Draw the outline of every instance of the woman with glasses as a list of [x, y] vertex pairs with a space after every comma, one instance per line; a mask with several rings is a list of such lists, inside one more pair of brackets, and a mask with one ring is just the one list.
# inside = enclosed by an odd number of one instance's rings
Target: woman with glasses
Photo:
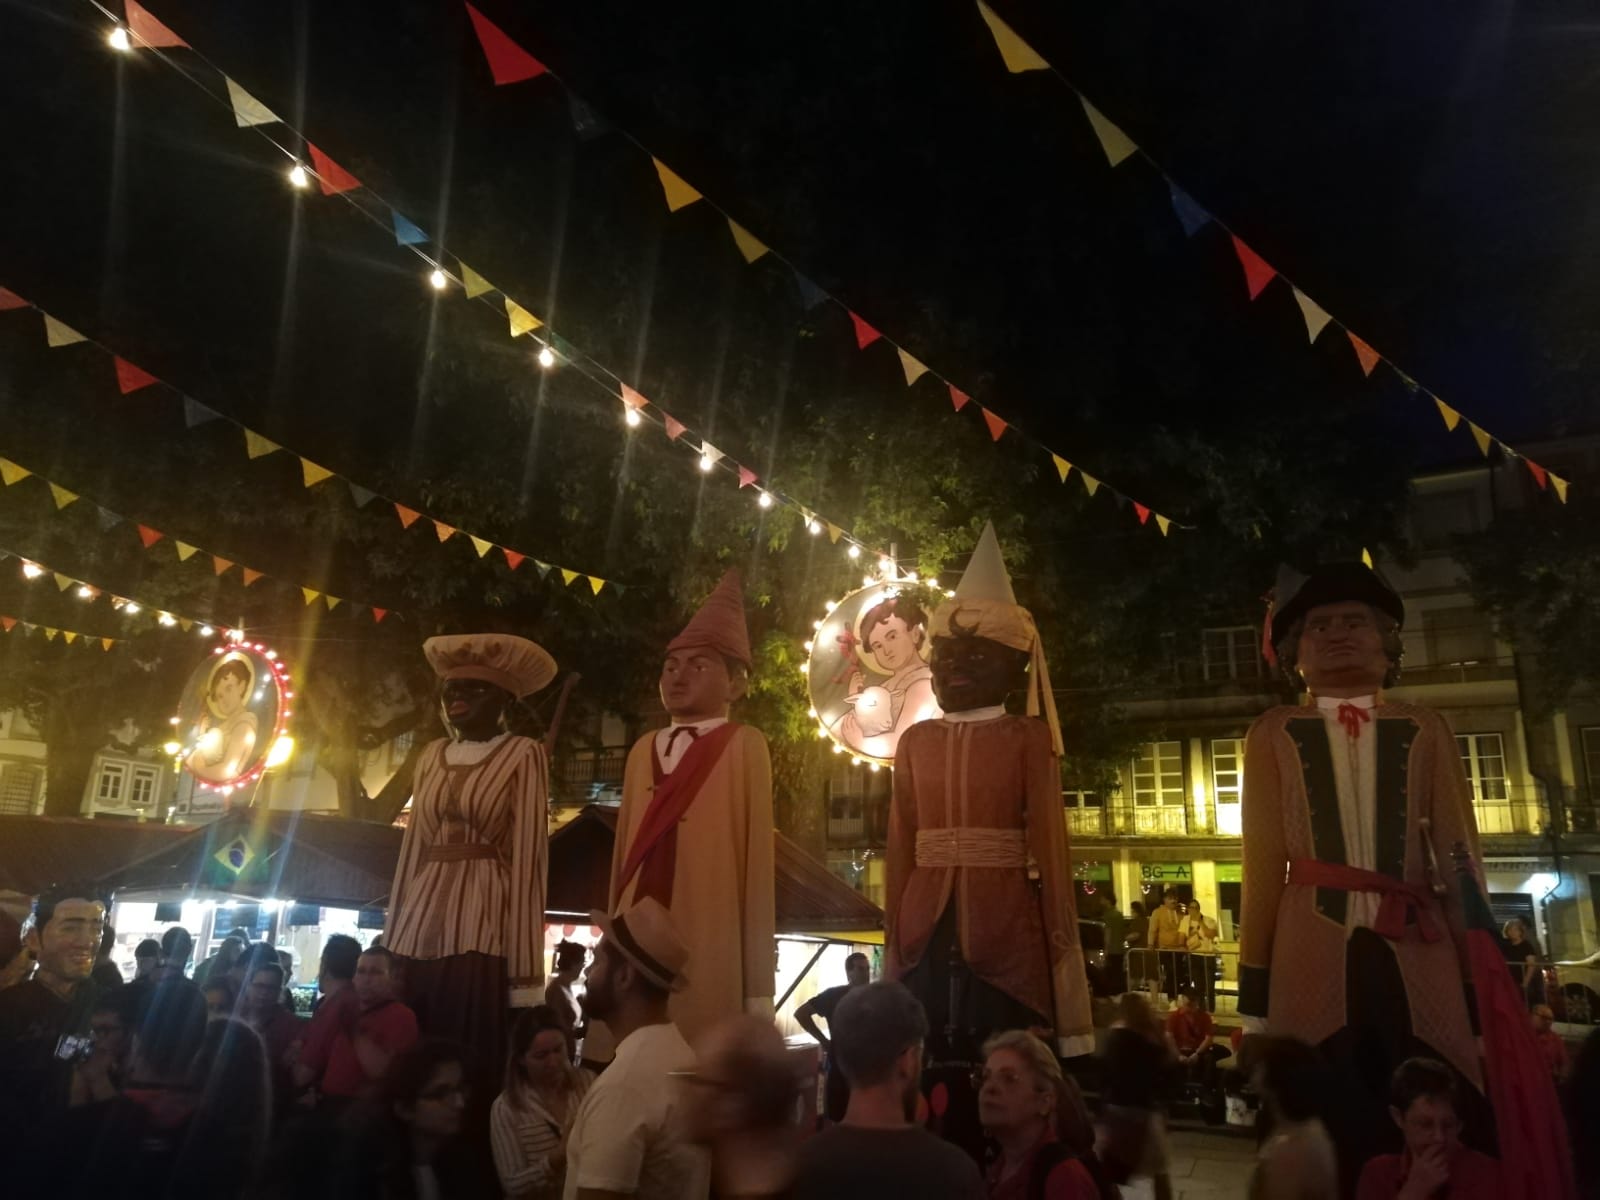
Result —
[[985, 1066], [975, 1075], [980, 1119], [987, 1134], [998, 1143], [1000, 1153], [988, 1170], [987, 1185], [990, 1200], [1025, 1200], [1036, 1196], [1051, 1200], [1113, 1200], [1118, 1191], [1104, 1178], [1094, 1151], [1094, 1133], [1076, 1085], [1065, 1078], [1057, 1058], [1043, 1042], [1025, 1031], [1013, 1030], [995, 1036], [984, 1046]]
[[393, 1058], [355, 1143], [339, 1146], [335, 1185], [327, 1194], [350, 1200], [436, 1200], [492, 1194], [493, 1182], [483, 1179], [461, 1138], [469, 1098], [465, 1053], [460, 1046], [437, 1040], [425, 1040]]
[[593, 1080], [593, 1075], [572, 1065], [573, 1046], [567, 1025], [552, 1007], [540, 1006], [520, 1012], [513, 1028], [503, 1090], [489, 1112], [494, 1161], [504, 1194], [512, 1200], [552, 1200], [562, 1195], [566, 1164], [566, 1144], [578, 1107]]

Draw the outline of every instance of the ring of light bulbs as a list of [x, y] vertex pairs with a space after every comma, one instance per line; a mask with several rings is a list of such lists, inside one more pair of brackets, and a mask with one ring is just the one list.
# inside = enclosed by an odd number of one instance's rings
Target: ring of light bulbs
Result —
[[[295, 698], [288, 670], [276, 652], [263, 644], [246, 641], [241, 631], [230, 631], [224, 643], [214, 648], [213, 655], [218, 656], [243, 649], [251, 651], [269, 666], [279, 697], [272, 736], [251, 770], [221, 784], [208, 782], [188, 771], [201, 791], [218, 793], [225, 796], [242, 787], [259, 779], [269, 767], [279, 765], [273, 761], [277, 747], [285, 736], [289, 719], [294, 715], [288, 703]], [[196, 747], [196, 742], [192, 739], [188, 744], [169, 743], [178, 747], [171, 756], [187, 771], [187, 760]], [[180, 725], [182, 718], [175, 715], [170, 720], [174, 726]]]

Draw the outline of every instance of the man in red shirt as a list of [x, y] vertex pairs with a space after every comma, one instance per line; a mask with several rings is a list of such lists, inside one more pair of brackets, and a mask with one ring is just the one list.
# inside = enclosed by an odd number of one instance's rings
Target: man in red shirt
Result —
[[393, 1057], [414, 1045], [420, 1036], [414, 1011], [396, 999], [397, 985], [394, 956], [386, 949], [374, 946], [359, 957], [354, 977], [354, 992], [360, 1007], [334, 1036], [321, 1088], [323, 1098], [342, 1103], [367, 1095], [386, 1071]]
[[1226, 1048], [1213, 1045], [1214, 1019], [1197, 1001], [1197, 990], [1190, 984], [1180, 989], [1176, 1008], [1166, 1017], [1165, 1034], [1187, 1078], [1208, 1089], [1214, 1085], [1217, 1059], [1229, 1056]]
[[326, 1069], [334, 1040], [339, 1032], [360, 1014], [360, 1002], [354, 991], [353, 979], [362, 948], [359, 942], [349, 935], [335, 934], [329, 938], [322, 952], [317, 980], [321, 995], [314, 1009], [294, 1071], [294, 1083], [298, 1090], [319, 1083]]
[[1390, 1089], [1390, 1114], [1403, 1135], [1405, 1148], [1402, 1154], [1378, 1156], [1368, 1161], [1360, 1177], [1355, 1200], [1433, 1200], [1436, 1196], [1455, 1200], [1498, 1200], [1503, 1193], [1499, 1161], [1464, 1146], [1460, 1140], [1461, 1122], [1454, 1074], [1443, 1063], [1427, 1058], [1411, 1058], [1402, 1063], [1392, 1077]]

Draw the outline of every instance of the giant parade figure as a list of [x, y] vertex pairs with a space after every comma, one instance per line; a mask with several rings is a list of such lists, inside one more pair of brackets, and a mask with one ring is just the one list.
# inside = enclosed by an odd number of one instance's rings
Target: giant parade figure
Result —
[[468, 1049], [472, 1085], [494, 1095], [503, 1062], [509, 1008], [534, 1006], [543, 992], [543, 920], [547, 866], [548, 769], [544, 747], [534, 739], [506, 732], [505, 716], [508, 705], [545, 687], [557, 673], [553, 657], [531, 641], [503, 633], [433, 637], [424, 642], [424, 655], [440, 680], [441, 711], [451, 737], [432, 742], [423, 752], [416, 772], [411, 809], [389, 901], [387, 947], [405, 960], [405, 991], [424, 1035], [457, 1041]]
[[[953, 598], [938, 606], [931, 620], [933, 686], [944, 716], [910, 726], [897, 746], [887, 849], [886, 929], [889, 975], [903, 980], [927, 1009], [935, 1058], [979, 1062], [982, 1043], [994, 1032], [1017, 1028], [1048, 1029], [1059, 1054], [1076, 1057], [1094, 1049], [1088, 985], [1078, 932], [1059, 775], [1060, 731], [1039, 636], [1030, 612], [1017, 604], [992, 526], [987, 524]], [[1005, 699], [1026, 687], [1028, 716], [1007, 715]], [[960, 1116], [954, 1113], [946, 1136], [962, 1141]]]
[[[1440, 713], [1383, 698], [1382, 689], [1398, 681], [1404, 608], [1399, 595], [1367, 564], [1349, 561], [1321, 566], [1307, 576], [1281, 574], [1268, 624], [1269, 655], [1307, 696], [1305, 705], [1274, 707], [1255, 721], [1247, 734], [1243, 788], [1243, 883], [1238, 1008], [1248, 1031], [1291, 1036], [1322, 1048], [1339, 1090], [1328, 1102], [1344, 1194], [1351, 1195], [1362, 1164], [1375, 1154], [1398, 1151], [1399, 1133], [1389, 1116], [1388, 1087], [1394, 1068], [1413, 1055], [1442, 1060], [1456, 1073], [1466, 1141], [1482, 1152], [1495, 1150], [1497, 1118], [1500, 1146], [1537, 1171], [1549, 1130], [1515, 1131], [1531, 1112], [1544, 1112], [1540, 1123], [1562, 1126], [1547, 1073], [1521, 1087], [1519, 1052], [1497, 1051], [1489, 1035], [1529, 1038], [1525, 1004], [1496, 995], [1508, 979], [1490, 940], [1491, 973], [1477, 976], [1489, 1079], [1498, 1104], [1490, 1112], [1469, 983], [1486, 934], [1469, 931], [1469, 914], [1486, 911], [1471, 864], [1480, 861], [1471, 798], [1454, 735]], [[1564, 1187], [1507, 1187], [1506, 1195], [1566, 1195]]]
[[671, 996], [671, 1018], [691, 1043], [721, 1019], [743, 1012], [771, 1017], [775, 982], [774, 827], [770, 757], [766, 741], [757, 729], [729, 720], [731, 705], [746, 693], [752, 660], [738, 572], [729, 571], [680, 634], [668, 644], [660, 676], [660, 695], [671, 725], [641, 737], [627, 757], [613, 858], [610, 895], [612, 912], [626, 911], [648, 895], [669, 909], [690, 951], [686, 985]]

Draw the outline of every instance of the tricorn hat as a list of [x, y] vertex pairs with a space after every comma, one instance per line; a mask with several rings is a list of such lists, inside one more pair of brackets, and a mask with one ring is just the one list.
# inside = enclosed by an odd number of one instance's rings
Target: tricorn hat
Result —
[[1403, 626], [1405, 611], [1400, 595], [1372, 568], [1360, 561], [1342, 561], [1319, 565], [1306, 575], [1300, 575], [1288, 568], [1281, 568], [1274, 595], [1270, 629], [1271, 642], [1275, 646], [1284, 639], [1295, 622], [1313, 608], [1329, 604], [1352, 602], [1367, 603], [1390, 616]]
[[609, 915], [599, 910], [590, 911], [591, 923], [600, 928], [607, 942], [637, 969], [659, 987], [671, 991], [681, 991], [688, 983], [684, 968], [690, 953], [669, 911], [654, 897], [645, 897], [627, 911]]
[[753, 665], [739, 571], [730, 568], [681, 632], [667, 645], [667, 652], [701, 648], [709, 648], [748, 667]]
[[550, 654], [534, 642], [514, 635], [494, 633], [438, 636], [427, 639], [423, 646], [424, 655], [440, 680], [469, 679], [492, 683], [519, 699], [547, 686], [558, 672], [557, 664]]

